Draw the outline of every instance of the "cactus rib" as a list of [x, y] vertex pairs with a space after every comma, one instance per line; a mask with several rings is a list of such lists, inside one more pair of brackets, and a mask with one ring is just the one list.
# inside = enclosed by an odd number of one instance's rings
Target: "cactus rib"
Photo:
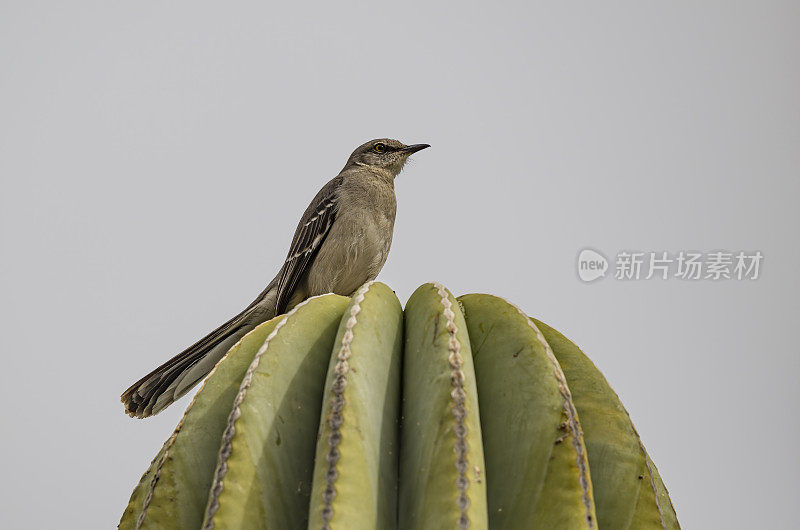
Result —
[[[136, 522], [135, 529], [140, 530], [144, 522], [147, 511], [153, 498], [156, 486], [160, 478], [161, 471], [166, 460], [169, 455], [169, 451], [181, 428], [183, 423], [183, 418], [179, 423], [175, 430], [166, 443], [155, 466], [154, 472], [150, 481], [147, 493], [142, 506], [142, 510], [139, 515]], [[186, 412], [188, 413], [188, 408]]]
[[337, 328], [349, 299], [335, 295], [322, 295], [303, 302], [288, 313], [258, 350], [243, 377], [229, 414], [220, 447], [213, 481], [207, 501], [202, 528], [235, 528], [262, 529], [295, 528], [307, 521], [309, 497], [313, 473], [314, 435], [319, 425], [323, 382]]
[[255, 355], [246, 372], [234, 401], [223, 436], [219, 456], [219, 460], [212, 485], [207, 512], [206, 523], [202, 530], [211, 530], [214, 526], [213, 518], [219, 508], [219, 497], [224, 486], [223, 480], [227, 471], [227, 460], [232, 450], [232, 440], [235, 433], [235, 424], [241, 414], [241, 405], [252, 382], [254, 373], [258, 366], [262, 355], [267, 351], [270, 343], [277, 335], [281, 328], [285, 325], [289, 318], [308, 302], [307, 300], [294, 308], [277, 324], [264, 343]]
[[331, 411], [328, 420], [330, 431], [327, 440], [329, 448], [325, 458], [328, 468], [325, 478], [326, 482], [323, 494], [324, 504], [321, 511], [323, 523], [323, 529], [328, 530], [333, 512], [332, 503], [336, 495], [334, 484], [338, 475], [336, 464], [339, 459], [338, 447], [341, 440], [340, 428], [343, 422], [342, 411], [344, 404], [344, 390], [347, 383], [346, 377], [349, 369], [348, 361], [351, 353], [351, 346], [354, 336], [353, 330], [357, 323], [357, 316], [361, 310], [361, 304], [373, 282], [368, 282], [360, 288], [352, 301], [349, 313], [334, 369], [334, 381], [332, 386]]
[[460, 297], [472, 347], [481, 413], [481, 425], [487, 469], [489, 522], [491, 529], [514, 530], [521, 528], [550, 528], [591, 529], [597, 527], [590, 473], [578, 415], [572, 405], [570, 390], [558, 365], [548, 353], [546, 343], [514, 305], [496, 296], [472, 294]]
[[308, 528], [318, 530], [361, 528], [368, 529], [395, 528], [397, 516], [397, 450], [400, 390], [400, 361], [402, 352], [403, 322], [402, 306], [390, 287], [378, 282], [371, 282], [359, 288], [342, 317], [330, 356], [322, 400], [322, 409], [317, 438]]
[[452, 413], [455, 420], [453, 427], [453, 432], [456, 436], [454, 451], [457, 455], [455, 466], [459, 474], [456, 484], [459, 490], [458, 505], [461, 512], [459, 519], [459, 528], [466, 529], [469, 523], [467, 512], [469, 504], [466, 491], [470, 484], [465, 474], [468, 468], [467, 453], [468, 448], [466, 439], [467, 429], [464, 420], [466, 413], [465, 405], [466, 395], [463, 387], [464, 379], [464, 374], [462, 370], [463, 360], [461, 353], [461, 345], [457, 336], [458, 329], [455, 323], [455, 314], [452, 309], [452, 304], [445, 289], [441, 284], [435, 283], [434, 285], [440, 297], [440, 301], [446, 321], [445, 328], [449, 335], [448, 345], [449, 351], [448, 361], [451, 369], [450, 379], [453, 389], [450, 395], [453, 399]]
[[[157, 455], [155, 456], [135, 487], [128, 504], [125, 509], [118, 525], [119, 529], [124, 530], [131, 528], [138, 528], [138, 523], [141, 513], [138, 517], [136, 514], [139, 507], [144, 507], [146, 501], [141, 496], [147, 497], [155, 470], [163, 455], [166, 449], [167, 442], [165, 442]], [[147, 492], [143, 491], [145, 487], [149, 488]], [[135, 518], [135, 521], [131, 521]]]
[[550, 346], [537, 326], [518, 306], [506, 300], [525, 320], [528, 325], [534, 330], [537, 339], [544, 349], [546, 354], [552, 365], [558, 384], [558, 388], [564, 400], [563, 407], [567, 417], [567, 425], [572, 436], [572, 441], [576, 454], [576, 461], [580, 474], [580, 484], [582, 488], [583, 500], [586, 511], [586, 521], [589, 528], [594, 528], [595, 524], [592, 512], [592, 497], [590, 489], [591, 482], [589, 478], [588, 458], [586, 454], [581, 427], [578, 421], [578, 414], [564, 373]]
[[541, 330], [559, 362], [575, 395], [575, 405], [581, 417], [595, 497], [599, 528], [638, 529], [642, 528], [667, 530], [679, 528], [674, 509], [656, 468], [650, 459], [627, 411], [603, 375], [591, 361], [575, 344], [545, 323], [532, 319]]
[[406, 325], [403, 371], [403, 395], [400, 468], [399, 529], [473, 528], [483, 530], [488, 527], [484, 457], [477, 389], [470, 340], [462, 312], [452, 295], [441, 284], [425, 284], [416, 290], [408, 301], [405, 311]]

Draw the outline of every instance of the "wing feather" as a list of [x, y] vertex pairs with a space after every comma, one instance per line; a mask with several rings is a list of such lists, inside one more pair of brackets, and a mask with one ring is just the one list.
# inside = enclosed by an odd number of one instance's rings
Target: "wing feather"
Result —
[[286, 260], [279, 275], [277, 303], [277, 315], [286, 312], [286, 307], [301, 279], [308, 271], [318, 251], [328, 234], [335, 220], [338, 209], [338, 198], [336, 192], [338, 187], [341, 183], [341, 178], [337, 178], [327, 184], [315, 198], [304, 214], [297, 228]]

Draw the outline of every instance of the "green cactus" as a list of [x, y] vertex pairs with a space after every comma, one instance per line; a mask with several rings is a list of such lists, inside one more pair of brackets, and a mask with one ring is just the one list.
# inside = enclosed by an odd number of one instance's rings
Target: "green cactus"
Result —
[[335, 295], [317, 296], [256, 328], [231, 349], [212, 372], [132, 494], [119, 528], [232, 529], [529, 529], [678, 529], [679, 525], [665, 487], [616, 394], [588, 358], [569, 340], [499, 297], [475, 294], [456, 299], [440, 284], [426, 284], [417, 289], [403, 311], [394, 293], [384, 283], [367, 283], [350, 299]]

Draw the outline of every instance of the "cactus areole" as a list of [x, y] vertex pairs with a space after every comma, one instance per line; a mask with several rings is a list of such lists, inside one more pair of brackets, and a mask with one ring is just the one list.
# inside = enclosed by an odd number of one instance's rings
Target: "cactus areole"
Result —
[[333, 529], [338, 530], [403, 529], [679, 529], [679, 525], [665, 486], [620, 401], [593, 363], [567, 338], [504, 299], [482, 293], [455, 298], [442, 284], [427, 284], [417, 288], [404, 309], [391, 289], [380, 282], [369, 282], [349, 298], [331, 294], [310, 298], [287, 313], [264, 323], [242, 338], [213, 369], [177, 426], [135, 488], [120, 523], [120, 529]]

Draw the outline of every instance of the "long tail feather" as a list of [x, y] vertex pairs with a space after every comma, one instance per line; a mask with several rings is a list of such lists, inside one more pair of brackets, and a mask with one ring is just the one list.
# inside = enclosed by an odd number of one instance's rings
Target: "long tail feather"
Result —
[[259, 297], [243, 311], [219, 327], [136, 382], [122, 394], [121, 398], [127, 414], [134, 417], [143, 418], [156, 414], [184, 395], [208, 374], [230, 348], [257, 325], [275, 316], [276, 291], [271, 283]]

